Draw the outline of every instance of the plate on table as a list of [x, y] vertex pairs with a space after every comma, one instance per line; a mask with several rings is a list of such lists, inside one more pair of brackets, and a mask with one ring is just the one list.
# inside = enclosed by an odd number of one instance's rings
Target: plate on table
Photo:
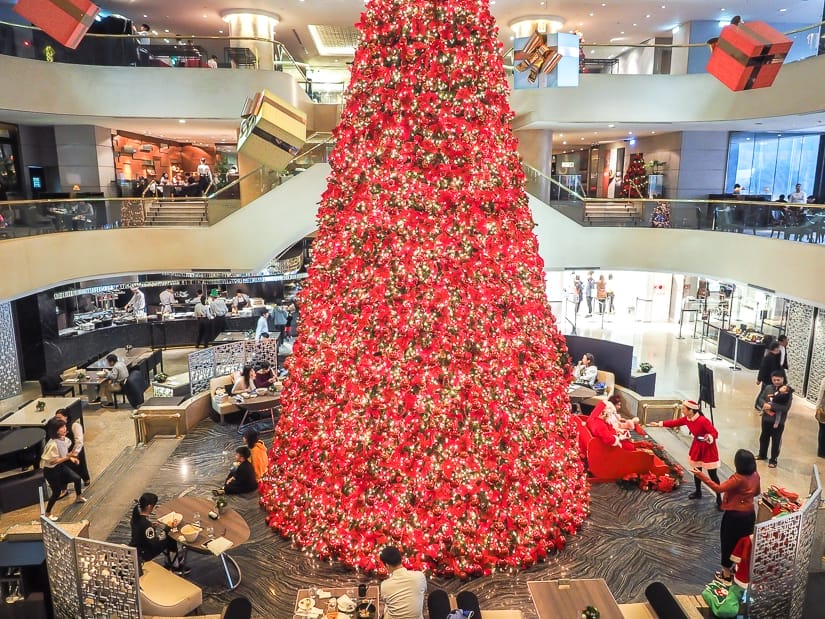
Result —
[[350, 600], [348, 601], [339, 601], [338, 606], [339, 611], [348, 614], [352, 614], [356, 610], [357, 606], [354, 601]]
[[311, 597], [307, 597], [299, 600], [297, 604], [298, 609], [306, 611], [311, 610], [314, 606], [314, 601]]

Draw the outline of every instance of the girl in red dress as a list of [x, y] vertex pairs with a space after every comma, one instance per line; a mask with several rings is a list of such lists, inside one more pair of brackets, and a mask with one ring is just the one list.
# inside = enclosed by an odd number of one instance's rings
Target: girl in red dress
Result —
[[[708, 477], [718, 484], [719, 480], [717, 470], [719, 466], [719, 456], [716, 441], [718, 437], [718, 432], [709, 419], [702, 414], [698, 403], [692, 400], [687, 400], [682, 403], [682, 415], [679, 419], [654, 422], [647, 425], [661, 427], [671, 427], [687, 426], [694, 438], [689, 451], [689, 463], [691, 467], [700, 470], [707, 469]], [[701, 479], [694, 474], [695, 491], [689, 495], [689, 499], [697, 499], [701, 497]], [[717, 491], [716, 496], [717, 509], [721, 507], [721, 496]]]

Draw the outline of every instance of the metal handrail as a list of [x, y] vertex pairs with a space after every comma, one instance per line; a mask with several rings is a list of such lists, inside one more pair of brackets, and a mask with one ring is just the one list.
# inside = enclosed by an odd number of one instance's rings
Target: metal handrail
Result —
[[[253, 175], [259, 174], [262, 170], [270, 170], [276, 172], [276, 170], [272, 170], [266, 166], [262, 165], [236, 179], [230, 183], [220, 188], [212, 194], [206, 196], [207, 200], [217, 199], [221, 193], [231, 188], [239, 185], [245, 180], [249, 178]], [[322, 142], [316, 143], [312, 148], [297, 155], [290, 160], [284, 167], [285, 168], [291, 164], [311, 153], [322, 146], [334, 141], [334, 137], [332, 134]], [[313, 134], [310, 139], [315, 136], [319, 134]]]
[[552, 184], [557, 186], [579, 200], [585, 202], [586, 198], [568, 187], [560, 183], [551, 177], [545, 174], [539, 170], [525, 163], [522, 163], [522, 167], [527, 171], [550, 182]]

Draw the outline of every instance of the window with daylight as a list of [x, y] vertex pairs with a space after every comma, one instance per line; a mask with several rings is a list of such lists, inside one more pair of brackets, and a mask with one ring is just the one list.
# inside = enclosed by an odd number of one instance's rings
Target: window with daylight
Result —
[[732, 132], [729, 144], [725, 188], [725, 193], [731, 193], [736, 183], [742, 185], [742, 194], [763, 195], [776, 199], [782, 194], [787, 195], [793, 192], [797, 182], [802, 186], [802, 190], [809, 194], [813, 192], [820, 140], [820, 136], [816, 134], [795, 134], [791, 135]]

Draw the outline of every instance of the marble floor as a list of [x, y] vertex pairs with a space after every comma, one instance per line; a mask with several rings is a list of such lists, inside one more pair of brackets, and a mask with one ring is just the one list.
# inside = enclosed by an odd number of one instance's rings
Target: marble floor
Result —
[[[610, 484], [593, 487], [592, 516], [563, 552], [546, 563], [516, 574], [502, 573], [469, 581], [433, 579], [430, 586], [454, 592], [474, 590], [487, 608], [520, 607], [530, 617], [535, 615], [525, 584], [529, 580], [559, 577], [605, 577], [619, 602], [643, 600], [644, 586], [655, 579], [664, 582], [676, 593], [698, 593], [717, 567], [719, 514], [711, 501], [687, 501], [690, 483], [668, 495], [627, 491]], [[238, 436], [231, 426], [220, 426], [207, 420], [183, 440], [155, 439], [148, 448], [135, 447], [128, 410], [85, 409], [92, 481], [86, 506], [59, 506], [66, 510], [63, 519], [90, 517], [93, 537], [119, 542], [128, 539], [127, 520], [133, 498], [150, 489], [165, 498], [188, 493], [205, 496], [222, 481]], [[697, 357], [714, 369], [716, 382], [715, 422], [720, 432], [719, 447], [726, 471], [732, 463], [733, 453], [742, 446], [755, 451], [760, 423], [752, 407], [756, 391], [755, 371], [729, 371], [730, 362], [699, 354], [700, 340], [677, 339], [678, 324], [635, 322], [631, 316], [582, 318], [578, 320], [577, 333], [633, 345], [637, 359], [651, 362], [657, 374], [657, 396], [693, 398], [698, 394]], [[260, 616], [290, 616], [297, 588], [302, 585], [350, 585], [363, 579], [361, 574], [313, 560], [267, 529], [255, 496], [232, 499], [234, 508], [244, 515], [253, 532], [248, 543], [231, 552], [243, 569], [244, 579], [235, 594], [249, 596]], [[770, 469], [760, 463], [763, 486], [775, 483], [804, 494], [808, 489], [812, 467], [816, 462], [816, 426], [811, 405], [797, 397], [790, 415], [778, 468]], [[210, 557], [195, 556], [191, 579], [205, 589], [204, 611], [216, 612], [233, 594], [226, 593], [219, 562]], [[688, 440], [668, 430], [655, 429], [651, 432], [682, 462], [686, 459]], [[164, 352], [167, 373], [184, 372], [186, 348]], [[35, 519], [39, 510], [33, 507], [0, 516], [0, 530], [13, 523]], [[37, 396], [36, 386], [28, 385], [22, 398], [0, 402], [0, 410], [7, 410]]]

